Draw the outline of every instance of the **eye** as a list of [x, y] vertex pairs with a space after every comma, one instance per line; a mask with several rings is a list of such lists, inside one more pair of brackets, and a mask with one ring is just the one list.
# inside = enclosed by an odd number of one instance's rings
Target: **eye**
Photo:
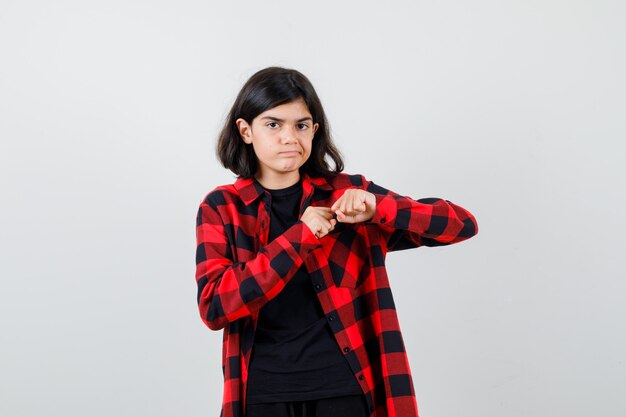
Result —
[[278, 127], [278, 123], [276, 122], [271, 122], [267, 124], [268, 127], [272, 129], [274, 129]]
[[300, 123], [299, 125], [298, 123], [298, 127], [300, 130], [304, 130], [309, 128], [309, 126], [308, 125], [304, 123]]

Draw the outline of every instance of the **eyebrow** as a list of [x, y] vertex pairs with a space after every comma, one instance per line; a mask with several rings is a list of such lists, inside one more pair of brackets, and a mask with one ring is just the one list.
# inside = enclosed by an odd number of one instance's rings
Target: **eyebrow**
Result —
[[[270, 116], [265, 116], [261, 118], [278, 122], [283, 122], [286, 120]], [[304, 117], [297, 120], [297, 122], [309, 121], [313, 121], [312, 117], [307, 117]]]

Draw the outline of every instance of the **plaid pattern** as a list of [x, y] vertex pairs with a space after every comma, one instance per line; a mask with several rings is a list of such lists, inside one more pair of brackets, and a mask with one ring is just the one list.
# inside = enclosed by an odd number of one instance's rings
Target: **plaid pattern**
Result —
[[300, 214], [310, 205], [330, 207], [349, 187], [365, 189], [376, 196], [376, 212], [370, 221], [356, 224], [338, 223], [332, 232], [318, 240], [304, 222], [299, 221], [268, 244], [270, 194], [254, 179], [237, 179], [234, 184], [220, 186], [208, 193], [199, 207], [196, 226], [197, 246], [196, 260], [197, 302], [202, 320], [212, 330], [223, 329], [222, 367], [224, 383], [221, 417], [244, 417], [248, 367], [260, 308], [280, 292], [302, 264], [306, 266], [323, 310], [338, 344], [362, 389], [373, 417], [418, 417], [417, 407], [412, 379], [385, 266], [386, 252], [426, 246], [439, 246], [460, 242], [473, 236], [479, 231], [474, 216], [465, 209], [446, 200], [435, 198], [415, 200], [395, 193], [367, 180], [362, 176], [342, 173], [328, 179], [303, 176], [303, 193]]

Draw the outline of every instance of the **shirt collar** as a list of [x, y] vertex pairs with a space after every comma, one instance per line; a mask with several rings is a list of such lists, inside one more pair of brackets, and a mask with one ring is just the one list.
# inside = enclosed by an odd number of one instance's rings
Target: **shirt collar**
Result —
[[[235, 181], [234, 186], [244, 203], [248, 205], [264, 194], [265, 190], [255, 178], [239, 178]], [[307, 174], [302, 174], [302, 179], [303, 193], [307, 196], [313, 193], [314, 189], [320, 189], [326, 191], [334, 190], [334, 187], [323, 177], [311, 177]]]

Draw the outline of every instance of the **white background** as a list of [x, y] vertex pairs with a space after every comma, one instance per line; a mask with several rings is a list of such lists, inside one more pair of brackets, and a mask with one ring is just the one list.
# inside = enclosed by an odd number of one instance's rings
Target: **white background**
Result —
[[479, 219], [479, 236], [446, 248], [425, 248], [389, 254], [388, 266], [422, 417], [620, 416], [626, 414], [626, 327], [624, 243], [626, 104], [626, 4], [622, 1], [505, 1], [303, 2], [117, 1], [1, 1], [0, 6], [0, 255], [0, 415], [9, 417], [42, 416], [218, 416], [222, 395], [221, 332], [211, 332], [201, 321], [196, 307], [195, 260], [195, 217], [200, 200], [215, 186], [234, 182], [234, 175], [220, 166], [214, 155], [216, 136], [240, 87], [253, 72], [270, 65], [293, 67], [308, 75], [320, 95], [349, 173], [359, 173], [389, 189], [414, 198], [443, 197], [467, 208]]

